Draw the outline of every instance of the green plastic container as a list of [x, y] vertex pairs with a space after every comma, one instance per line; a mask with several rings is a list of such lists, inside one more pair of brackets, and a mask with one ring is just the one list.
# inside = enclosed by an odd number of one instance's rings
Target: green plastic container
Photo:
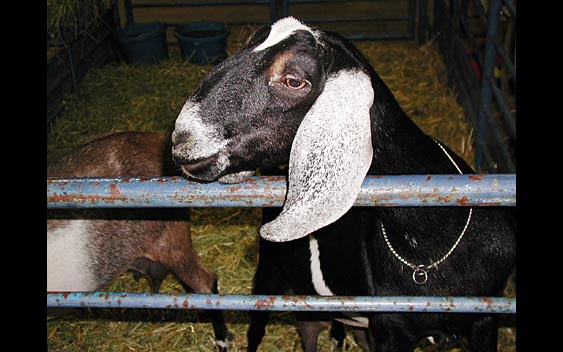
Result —
[[155, 64], [169, 57], [166, 39], [166, 26], [158, 22], [147, 23], [128, 25], [118, 31], [117, 36], [117, 40], [125, 59], [129, 63]]
[[187, 59], [191, 62], [200, 65], [213, 65], [223, 60], [227, 57], [225, 50], [228, 31], [224, 23], [216, 22], [195, 22], [183, 24], [178, 26], [174, 34], [178, 41], [181, 51], [182, 58]]

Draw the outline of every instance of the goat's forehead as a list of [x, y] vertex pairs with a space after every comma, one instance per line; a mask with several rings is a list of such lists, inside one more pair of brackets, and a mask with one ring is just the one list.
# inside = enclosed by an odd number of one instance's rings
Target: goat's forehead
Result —
[[287, 17], [277, 21], [271, 27], [270, 33], [267, 38], [259, 45], [253, 49], [254, 52], [261, 51], [268, 48], [273, 46], [279, 43], [290, 36], [297, 31], [306, 31], [310, 33], [317, 39], [320, 33], [304, 24], [296, 19], [292, 17]]

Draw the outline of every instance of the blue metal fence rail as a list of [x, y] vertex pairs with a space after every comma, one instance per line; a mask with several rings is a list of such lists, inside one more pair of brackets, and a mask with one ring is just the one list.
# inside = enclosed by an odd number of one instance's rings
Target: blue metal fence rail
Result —
[[[117, 292], [52, 292], [47, 294], [47, 307], [158, 308], [179, 309], [266, 310], [279, 310], [393, 312], [485, 313], [516, 313], [516, 299], [500, 297], [409, 297], [399, 296], [377, 297], [343, 297], [247, 295], [161, 294]], [[240, 184], [196, 183], [175, 177], [154, 178], [121, 178], [117, 179], [83, 178], [47, 180], [47, 209], [103, 207], [190, 207], [231, 206], [248, 207], [281, 206], [286, 193], [285, 179], [281, 177], [254, 177]], [[367, 206], [516, 206], [516, 174], [500, 174], [496, 175], [412, 175], [368, 176], [364, 181], [356, 205]]]
[[[77, 178], [53, 180], [47, 180], [47, 192], [48, 208], [77, 208], [154, 207], [262, 207], [281, 206], [285, 198], [286, 182], [284, 177], [264, 176], [253, 177], [240, 184], [200, 183], [189, 181], [181, 177], [132, 178]], [[355, 206], [515, 206], [516, 175], [498, 174], [496, 175], [408, 175], [370, 176], [366, 177], [356, 200]]]
[[76, 293], [52, 293], [47, 295], [47, 305], [51, 307], [128, 308], [188, 309], [226, 310], [302, 311], [349, 312], [409, 312], [432, 313], [491, 313], [495, 314], [508, 313], [516, 313], [516, 299], [500, 297], [434, 297], [418, 296], [414, 297], [394, 296], [302, 296], [280, 295], [248, 295], [232, 294], [228, 295], [208, 294], [159, 294], [120, 292], [97, 292], [89, 293], [80, 292]]

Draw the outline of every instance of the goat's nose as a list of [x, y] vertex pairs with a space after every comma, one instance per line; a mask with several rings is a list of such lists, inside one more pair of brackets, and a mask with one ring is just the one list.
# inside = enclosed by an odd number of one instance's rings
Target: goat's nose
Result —
[[193, 138], [191, 133], [185, 131], [181, 131], [175, 130], [172, 135], [172, 157], [175, 163], [179, 164], [183, 164], [189, 162], [191, 158], [190, 153], [190, 143], [192, 143]]
[[177, 147], [185, 144], [188, 143], [191, 138], [191, 134], [189, 132], [185, 131], [181, 131], [175, 130], [172, 135], [172, 142], [174, 146], [174, 148], [178, 148]]

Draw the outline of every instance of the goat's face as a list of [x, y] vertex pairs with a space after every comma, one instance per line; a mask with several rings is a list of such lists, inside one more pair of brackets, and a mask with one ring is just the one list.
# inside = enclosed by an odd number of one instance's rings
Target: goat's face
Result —
[[[237, 182], [250, 175], [258, 168], [267, 168], [289, 163], [289, 189], [283, 213], [298, 213], [289, 219], [300, 224], [285, 224], [288, 228], [303, 227], [285, 236], [276, 228], [273, 240], [286, 240], [301, 237], [337, 219], [351, 207], [371, 162], [372, 152], [370, 128], [370, 110], [373, 100], [373, 91], [366, 61], [351, 44], [337, 35], [312, 29], [290, 17], [278, 21], [268, 29], [257, 32], [244, 49], [235, 54], [213, 69], [204, 79], [194, 94], [188, 99], [178, 117], [173, 135], [173, 157], [187, 175], [202, 181]], [[305, 203], [312, 205], [312, 212], [329, 214], [328, 218], [316, 223], [310, 219], [320, 214], [309, 214], [297, 205]], [[327, 207], [337, 208], [337, 214], [327, 211]], [[264, 226], [261, 236], [268, 237]]]
[[224, 175], [241, 173], [247, 175], [257, 168], [272, 167], [287, 163], [293, 138], [302, 120], [322, 91], [329, 71], [333, 69], [335, 48], [329, 45], [326, 34], [310, 29], [292, 18], [278, 22], [270, 31], [268, 27], [257, 32], [246, 47], [217, 66], [206, 76], [197, 89], [184, 105], [178, 117], [172, 138], [174, 143], [173, 156], [186, 174], [198, 180], [209, 181], [221, 179]]
[[323, 59], [327, 54], [315, 40], [311, 32], [300, 30], [281, 44], [260, 50], [259, 44], [265, 39], [268, 33], [259, 31], [246, 47], [213, 69], [204, 79], [198, 88], [185, 104], [177, 119], [173, 139], [174, 144], [173, 155], [186, 174], [196, 179], [208, 181], [234, 174], [245, 175], [259, 167], [269, 167], [287, 163], [292, 140], [300, 123], [320, 92], [324, 83]]

